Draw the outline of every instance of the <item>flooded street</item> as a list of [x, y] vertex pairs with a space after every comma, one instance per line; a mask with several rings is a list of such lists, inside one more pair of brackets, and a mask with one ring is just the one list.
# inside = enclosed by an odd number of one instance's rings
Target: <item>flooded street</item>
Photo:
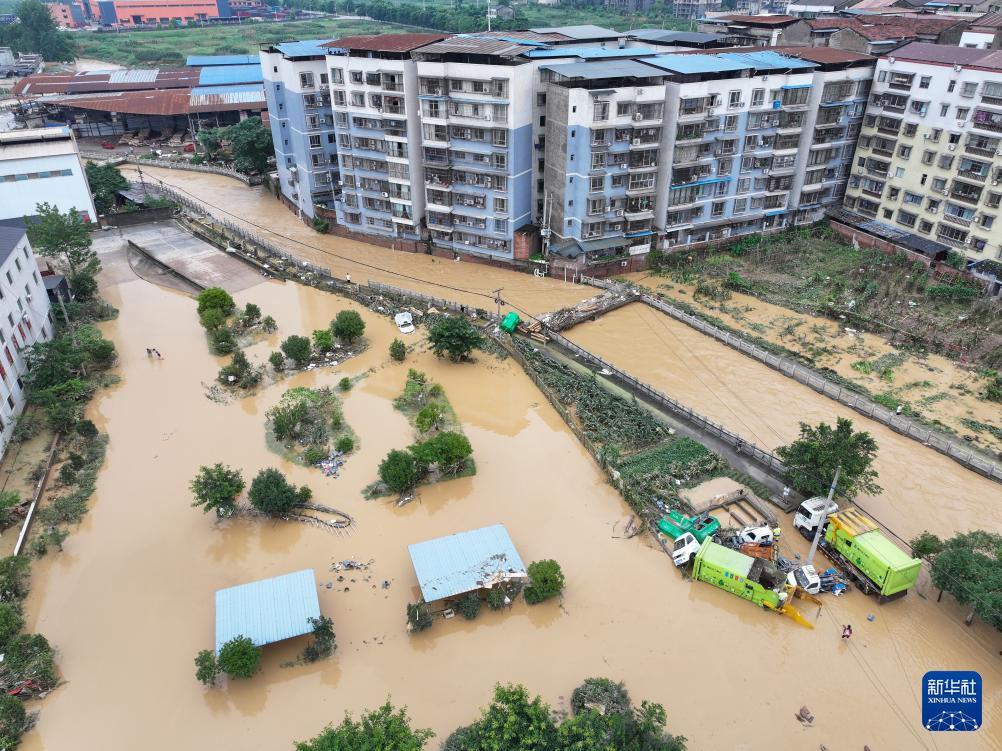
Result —
[[[630, 512], [534, 385], [513, 363], [481, 354], [475, 365], [455, 365], [413, 352], [403, 364], [390, 363], [386, 348], [396, 332], [389, 320], [363, 310], [369, 351], [334, 370], [306, 372], [227, 405], [209, 401], [204, 393], [223, 360], [210, 355], [191, 298], [136, 279], [105, 288], [104, 294], [122, 313], [101, 328], [119, 346], [121, 383], [97, 396], [88, 415], [112, 436], [88, 517], [65, 543], [65, 551], [35, 563], [27, 623], [57, 645], [64, 684], [39, 705], [39, 723], [22, 744], [27, 751], [75, 749], [289, 749], [327, 724], [386, 700], [407, 706], [416, 726], [430, 726], [440, 735], [430, 749], [489, 700], [495, 681], [520, 681], [559, 709], [582, 678], [599, 675], [625, 681], [632, 696], [664, 703], [671, 731], [689, 736], [692, 749], [902, 749], [939, 749], [947, 746], [920, 728], [920, 680], [927, 669], [980, 670], [985, 684], [985, 728], [950, 739], [949, 749], [1002, 749], [1002, 675], [999, 638], [980, 625], [964, 629], [959, 609], [913, 594], [885, 607], [856, 593], [826, 602], [813, 632], [704, 584], [685, 582], [651, 540], [614, 537]], [[778, 444], [794, 436], [797, 419], [831, 418], [834, 404], [715, 344], [637, 305], [572, 331], [576, 340], [722, 421]], [[556, 558], [568, 578], [563, 601], [482, 614], [476, 621], [441, 621], [415, 638], [405, 634], [404, 607], [418, 596], [406, 544], [498, 522], [505, 523], [523, 559]], [[302, 649], [303, 640], [265, 647], [262, 673], [210, 691], [194, 679], [194, 656], [213, 642], [214, 590], [304, 568], [316, 570], [322, 612], [333, 618], [339, 647], [332, 658], [310, 666], [282, 667]], [[390, 401], [401, 392], [407, 367], [422, 369], [443, 386], [474, 448], [477, 475], [421, 489], [420, 500], [403, 507], [360, 497], [387, 450], [410, 443], [410, 427]], [[889, 492], [867, 504], [908, 531], [999, 525], [999, 488], [907, 440], [873, 429], [881, 446], [881, 480]], [[294, 523], [231, 520], [219, 523], [192, 507], [188, 483], [200, 465], [219, 461], [240, 468], [248, 481], [261, 467], [278, 466], [294, 484], [309, 483], [316, 501], [347, 510], [359, 523], [347, 539]], [[264, 414], [291, 385], [330, 385], [373, 368], [345, 397], [344, 414], [362, 443], [337, 480], [282, 461], [265, 447]], [[247, 350], [253, 362], [262, 362], [284, 337], [323, 327], [348, 301], [293, 284], [266, 282], [237, 294], [238, 303], [255, 302], [280, 325], [275, 336]], [[506, 286], [540, 311], [586, 296], [583, 289], [479, 267], [465, 287]], [[357, 252], [451, 282], [464, 279], [460, 265], [358, 245]], [[329, 564], [348, 557], [373, 561], [370, 581], [334, 583]], [[736, 417], [708, 395], [700, 380], [721, 391], [717, 378], [744, 395]], [[806, 729], [793, 716], [805, 704], [817, 717]], [[267, 222], [259, 207], [234, 205], [230, 209]], [[849, 644], [838, 639], [841, 623], [852, 623], [856, 634]], [[352, 245], [300, 228], [309, 241]], [[149, 345], [165, 353], [163, 362], [146, 358]], [[272, 211], [289, 218], [283, 207], [266, 196]]]
[[884, 493], [876, 497], [860, 496], [861, 505], [906, 540], [927, 529], [946, 537], [955, 532], [973, 529], [1002, 530], [1002, 486], [969, 471], [952, 460], [861, 415], [771, 369], [644, 305], [632, 304], [568, 331], [568, 338], [754, 442], [770, 449], [797, 439], [799, 423], [834, 422], [837, 415], [851, 418], [858, 429], [870, 431], [880, 447], [875, 464]]

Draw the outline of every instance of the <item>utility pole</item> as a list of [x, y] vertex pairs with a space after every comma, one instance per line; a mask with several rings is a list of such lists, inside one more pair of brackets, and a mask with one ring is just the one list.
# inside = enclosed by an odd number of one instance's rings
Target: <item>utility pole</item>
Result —
[[828, 509], [831, 505], [838, 480], [840, 475], [841, 465], [839, 465], [832, 481], [822, 515], [818, 522], [813, 541], [806, 561], [806, 565], [811, 565], [813, 561], [820, 539], [823, 533], [824, 523]]
[[499, 320], [501, 317], [501, 306], [503, 302], [500, 294], [503, 290], [503, 288], [499, 288], [494, 290], [494, 300], [496, 304], [497, 308], [497, 316]]
[[487, 31], [490, 32], [491, 30], [491, 11], [490, 0], [487, 0], [486, 6], [487, 22]]

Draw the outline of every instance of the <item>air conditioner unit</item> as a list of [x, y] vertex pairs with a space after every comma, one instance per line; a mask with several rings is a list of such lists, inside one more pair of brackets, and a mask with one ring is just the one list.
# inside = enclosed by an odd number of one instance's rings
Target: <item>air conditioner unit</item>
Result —
[[923, 139], [927, 139], [926, 140], [930, 138], [930, 134], [926, 133], [927, 134], [923, 134]]
[[965, 237], [964, 243], [967, 245], [971, 245], [973, 241], [971, 237], [969, 235], [966, 239]]
[[951, 151], [955, 151], [956, 149], [956, 145], [954, 144], [948, 144], [948, 150]]
[[491, 188], [492, 186], [492, 180], [489, 178], [485, 178], [484, 183], [484, 187]]
[[996, 186], [1000, 183], [999, 182], [998, 180], [994, 180], [990, 182], [992, 186]]
[[621, 266], [622, 268], [626, 268], [628, 265], [628, 261], [625, 261], [625, 260], [621, 262]]
[[387, 192], [381, 192], [381, 196], [384, 198], [388, 198], [389, 197], [389, 193]]
[[625, 169], [628, 167], [627, 163], [623, 162], [624, 163], [620, 163], [620, 167], [623, 169]]
[[644, 118], [640, 112], [636, 112], [638, 113], [635, 113], [633, 119], [636, 121], [640, 121]]
[[936, 214], [938, 211], [939, 210], [935, 207], [928, 209], [929, 213]]
[[957, 123], [958, 127], [962, 127], [964, 126], [966, 121], [964, 120], [958, 120]]
[[962, 71], [962, 66], [958, 64], [956, 64], [954, 65], [954, 69], [957, 73], [958, 72]]
[[624, 210], [620, 209], [619, 209], [617, 210], [616, 211], [616, 216], [623, 216], [624, 214]]
[[948, 196], [950, 195], [948, 190], [943, 190], [941, 195]]
[[632, 140], [632, 144], [635, 146], [636, 146], [640, 145], [641, 141], [639, 138], [635, 138]]

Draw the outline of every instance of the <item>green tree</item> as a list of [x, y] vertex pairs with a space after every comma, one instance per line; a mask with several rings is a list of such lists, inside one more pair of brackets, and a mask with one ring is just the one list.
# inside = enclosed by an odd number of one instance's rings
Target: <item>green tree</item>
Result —
[[524, 589], [524, 596], [527, 603], [534, 604], [560, 594], [565, 582], [563, 573], [558, 563], [551, 558], [531, 563], [527, 568], [530, 584]]
[[18, 746], [21, 736], [31, 725], [23, 702], [16, 698], [5, 694], [0, 694], [0, 747], [7, 749], [14, 749]]
[[291, 335], [280, 345], [283, 353], [296, 363], [297, 367], [302, 367], [309, 362], [311, 354], [310, 340], [303, 336], [295, 335]]
[[206, 310], [213, 309], [218, 309], [226, 316], [232, 314], [235, 309], [235, 303], [231, 295], [225, 290], [221, 288], [216, 287], [212, 288], [208, 288], [199, 293], [197, 300], [197, 311], [201, 316]]
[[437, 358], [447, 354], [452, 361], [460, 361], [468, 358], [473, 349], [481, 346], [483, 342], [483, 337], [479, 330], [475, 327], [463, 316], [457, 315], [443, 318], [434, 323], [430, 329], [428, 339]]
[[117, 192], [129, 188], [129, 181], [123, 176], [115, 165], [108, 163], [101, 165], [88, 161], [85, 167], [85, 172], [97, 211], [101, 214], [105, 214], [115, 206]]
[[348, 713], [338, 727], [329, 726], [317, 736], [310, 740], [296, 743], [296, 751], [421, 751], [434, 734], [430, 729], [413, 729], [405, 707], [397, 710], [388, 701], [376, 710], [363, 714], [357, 723]]
[[338, 383], [338, 387], [340, 391], [345, 392], [351, 390], [352, 386], [352, 382], [350, 378], [346, 376], [340, 379]]
[[933, 556], [943, 550], [943, 541], [936, 535], [928, 531], [923, 531], [920, 535], [912, 539], [908, 544], [912, 549], [913, 554], [918, 557], [926, 557]]
[[90, 284], [102, 267], [95, 251], [91, 249], [92, 242], [89, 230], [81, 215], [73, 208], [63, 215], [56, 206], [41, 202], [36, 208], [36, 220], [27, 227], [29, 240], [36, 253], [56, 259], [63, 268], [74, 291], [81, 300], [89, 299], [87, 293], [97, 288]]
[[53, 688], [58, 682], [54, 662], [54, 653], [47, 639], [42, 634], [28, 634], [22, 633], [14, 637], [7, 646], [4, 663], [7, 675], [13, 677], [15, 682], [29, 679], [38, 684], [38, 690], [43, 691]]
[[936, 587], [952, 594], [959, 603], [970, 607], [966, 621], [968, 625], [976, 615], [997, 630], [1002, 631], [1002, 535], [994, 532], [978, 530], [959, 534], [941, 543], [941, 549], [931, 557], [931, 577]]
[[256, 116], [246, 118], [237, 123], [226, 128], [223, 135], [229, 142], [234, 158], [234, 167], [237, 171], [245, 173], [263, 173], [267, 171], [269, 157], [274, 157], [274, 146], [270, 129], [264, 127], [260, 117]]
[[479, 596], [476, 592], [468, 592], [459, 599], [456, 603], [456, 607], [463, 616], [468, 620], [472, 620], [476, 618], [481, 609], [482, 602]]
[[29, 577], [30, 559], [23, 555], [16, 555], [0, 559], [0, 601], [20, 600], [27, 596], [29, 589]]
[[410, 451], [419, 462], [424, 465], [437, 464], [444, 474], [455, 474], [463, 469], [467, 459], [472, 453], [472, 448], [468, 439], [462, 434], [452, 431], [445, 431], [410, 447]]
[[318, 618], [309, 618], [309, 622], [313, 629], [312, 635], [314, 639], [304, 648], [303, 657], [305, 661], [311, 663], [330, 656], [336, 648], [335, 641], [336, 637], [333, 627], [333, 622], [331, 618], [322, 615]]
[[406, 347], [403, 341], [395, 337], [389, 346], [389, 354], [394, 361], [400, 362], [404, 361], [406, 354]]
[[433, 402], [421, 408], [415, 417], [415, 427], [422, 433], [426, 433], [439, 427], [445, 414], [443, 407], [438, 403]]
[[285, 358], [281, 352], [276, 351], [269, 354], [269, 362], [277, 372], [281, 372], [284, 368]]
[[260, 665], [261, 651], [247, 636], [237, 636], [225, 643], [219, 651], [218, 660], [218, 667], [231, 678], [242, 679], [251, 678], [258, 670]]
[[204, 128], [198, 132], [197, 139], [199, 143], [205, 151], [206, 155], [209, 159], [215, 159], [220, 151], [223, 137], [221, 128]]
[[601, 705], [605, 714], [614, 713], [625, 715], [629, 713], [632, 705], [629, 695], [623, 683], [617, 683], [607, 678], [588, 678], [572, 692], [570, 704], [572, 712], [576, 714], [587, 711], [586, 704], [595, 705]]
[[45, 5], [37, 0], [23, 0], [15, 5], [13, 9], [18, 18], [18, 22], [0, 27], [0, 44], [11, 46], [15, 52], [41, 54], [46, 61], [59, 62], [71, 62], [76, 59], [75, 48], [69, 33], [60, 30]]
[[219, 517], [231, 516], [236, 507], [236, 498], [243, 491], [245, 484], [239, 470], [233, 469], [220, 463], [217, 463], [211, 467], [203, 465], [194, 479], [190, 482], [190, 487], [195, 499], [192, 506], [201, 507], [205, 513], [214, 509]]
[[220, 308], [208, 308], [199, 314], [201, 325], [208, 330], [212, 331], [221, 327], [226, 323], [227, 317], [225, 313]]
[[878, 494], [883, 491], [876, 482], [877, 473], [872, 466], [878, 448], [876, 442], [868, 432], [854, 431], [852, 420], [845, 418], [838, 418], [834, 429], [824, 422], [814, 428], [806, 423], [800, 423], [800, 438], [789, 445], [778, 447], [775, 452], [784, 462], [787, 468], [787, 479], [793, 487], [809, 496], [823, 495], [827, 493], [837, 468], [841, 466], [838, 489], [845, 497], [853, 497], [859, 493]]
[[524, 686], [503, 685], [497, 684], [493, 700], [470, 729], [473, 742], [468, 748], [472, 751], [549, 751], [556, 748], [556, 727], [549, 707], [538, 695], [531, 700]]
[[220, 669], [216, 656], [212, 650], [203, 650], [199, 652], [194, 661], [196, 666], [196, 678], [202, 683], [207, 686], [211, 686], [215, 685]]
[[0, 602], [0, 650], [4, 649], [9, 642], [20, 632], [24, 625], [23, 617], [19, 609], [14, 604], [7, 602]]
[[259, 306], [253, 303], [247, 303], [244, 309], [242, 318], [247, 325], [251, 325], [260, 320], [261, 318], [261, 311]]
[[288, 512], [292, 509], [309, 501], [312, 496], [312, 492], [308, 486], [297, 487], [289, 483], [281, 472], [276, 469], [271, 468], [262, 470], [256, 475], [251, 484], [248, 496], [251, 504], [257, 510], [270, 515], [281, 515]]
[[329, 329], [320, 329], [313, 332], [313, 349], [319, 353], [324, 353], [332, 351], [334, 347], [333, 337]]
[[429, 628], [433, 623], [433, 619], [425, 602], [420, 601], [416, 603], [409, 603], [406, 608], [406, 613], [408, 628], [410, 632], [418, 632]]
[[344, 310], [339, 312], [331, 323], [330, 328], [333, 335], [339, 339], [349, 344], [363, 335], [365, 328], [365, 324], [359, 313], [353, 310]]
[[378, 471], [380, 479], [391, 491], [401, 493], [411, 489], [416, 485], [421, 476], [415, 457], [409, 451], [391, 450], [385, 459], [380, 463]]

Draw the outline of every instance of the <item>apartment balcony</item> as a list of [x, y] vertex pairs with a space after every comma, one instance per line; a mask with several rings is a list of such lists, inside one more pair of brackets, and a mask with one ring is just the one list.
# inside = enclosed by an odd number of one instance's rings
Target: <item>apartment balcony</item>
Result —
[[630, 197], [639, 197], [647, 195], [654, 195], [656, 192], [656, 185], [653, 184], [649, 186], [629, 188], [629, 185], [626, 189], [626, 195]]
[[964, 218], [960, 216], [948, 213], [943, 213], [943, 219], [951, 223], [964, 227], [968, 227], [972, 224], [972, 219]]
[[950, 196], [952, 199], [973, 205], [977, 205], [980, 200], [980, 194], [961, 193], [951, 189]]
[[886, 171], [880, 171], [867, 166], [866, 169], [866, 174], [883, 180], [887, 180], [890, 174]]
[[988, 172], [981, 173], [968, 170], [962, 170], [958, 169], [957, 173], [959, 177], [980, 182], [984, 182], [988, 177]]
[[648, 140], [635, 138], [631, 140], [629, 146], [630, 150], [639, 149], [654, 148], [660, 145], [660, 139], [650, 139]]
[[893, 150], [889, 150], [875, 146], [870, 146], [871, 150], [876, 154], [889, 158], [892, 158], [894, 153]]
[[990, 158], [996, 156], [997, 148], [987, 148], [977, 147], [969, 145], [965, 145], [964, 150], [967, 153], [988, 157]]
[[970, 127], [980, 130], [996, 133], [1002, 133], [1002, 121], [994, 122], [988, 120], [980, 121], [973, 119], [970, 122]]
[[955, 248], [963, 249], [967, 246], [965, 242], [944, 234], [937, 233], [937, 241]]
[[895, 82], [891, 81], [887, 85], [889, 89], [904, 91], [910, 91], [912, 87], [912, 81], [904, 82]]
[[883, 134], [896, 136], [900, 135], [900, 124], [896, 125], [897, 126], [879, 125], [877, 127], [877, 131]]
[[643, 210], [626, 208], [624, 211], [624, 215], [627, 221], [640, 221], [652, 219], [654, 211], [653, 207]]
[[877, 198], [882, 198], [883, 190], [877, 191], [867, 188], [862, 188], [861, 191], [864, 194]]
[[678, 135], [675, 142], [677, 146], [681, 144], [692, 144], [700, 142], [706, 136], [706, 131], [694, 134]]

